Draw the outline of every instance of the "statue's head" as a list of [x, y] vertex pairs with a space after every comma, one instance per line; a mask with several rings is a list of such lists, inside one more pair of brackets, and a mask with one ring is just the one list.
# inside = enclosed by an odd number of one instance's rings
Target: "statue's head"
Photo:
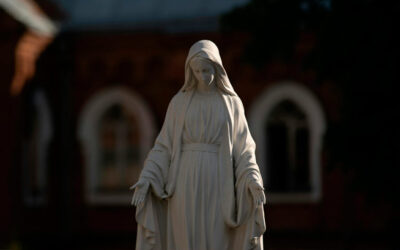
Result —
[[212, 61], [205, 57], [198, 55], [201, 53], [199, 53], [191, 59], [189, 63], [190, 69], [189, 75], [190, 73], [194, 79], [191, 79], [197, 82], [196, 83], [196, 84], [200, 84], [210, 86], [208, 85], [215, 84], [215, 66]]
[[217, 47], [212, 41], [208, 40], [200, 40], [192, 45], [187, 56], [185, 64], [185, 82], [181, 90], [182, 91], [193, 90], [196, 86], [196, 84], [208, 84], [206, 85], [215, 84], [218, 88], [218, 89], [227, 94], [236, 95], [236, 94], [228, 78], [225, 70], [222, 64], [222, 61]]

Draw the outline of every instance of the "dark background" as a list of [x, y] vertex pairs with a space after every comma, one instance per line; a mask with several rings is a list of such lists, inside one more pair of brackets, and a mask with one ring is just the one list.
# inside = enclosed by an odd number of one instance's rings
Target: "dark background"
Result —
[[[85, 172], [87, 162], [84, 147], [78, 136], [80, 117], [88, 101], [99, 92], [112, 88], [122, 88], [138, 94], [147, 103], [153, 118], [157, 134], [163, 121], [168, 102], [183, 84], [186, 54], [193, 43], [202, 39], [212, 40], [218, 45], [226, 70], [235, 89], [243, 101], [248, 116], [253, 104], [264, 90], [286, 81], [294, 81], [310, 90], [320, 103], [325, 115], [326, 130], [322, 138], [323, 145], [320, 157], [322, 196], [315, 202], [272, 202], [265, 205], [267, 231], [264, 236], [265, 249], [397, 249], [395, 229], [399, 223], [398, 174], [400, 141], [398, 91], [399, 41], [398, 37], [400, 6], [396, 1], [295, 0], [291, 1], [269, 0], [236, 1], [237, 5], [224, 2], [193, 2], [194, 11], [184, 10], [179, 1], [172, 1], [167, 7], [178, 12], [163, 12], [162, 1], [149, 2], [143, 5], [143, 16], [137, 15], [142, 11], [127, 1], [116, 1], [120, 4], [111, 5], [107, 0], [84, 4], [73, 1], [36, 1], [47, 16], [61, 23], [60, 31], [38, 59], [34, 77], [27, 81], [20, 95], [12, 96], [9, 90], [15, 72], [15, 49], [20, 38], [28, 28], [0, 7], [0, 103], [1, 107], [0, 144], [0, 249], [134, 249], [136, 230], [135, 209], [129, 205], [129, 199], [123, 204], [92, 204], [85, 199]], [[31, 171], [27, 170], [32, 164], [26, 147], [32, 139], [36, 118], [34, 97], [38, 88], [44, 93], [50, 110], [52, 133], [45, 160], [47, 185], [43, 192], [46, 202], [32, 205], [24, 201], [24, 184]], [[157, 6], [157, 12], [145, 11], [151, 6]], [[99, 10], [107, 10], [111, 6], [111, 10], [105, 14]]]

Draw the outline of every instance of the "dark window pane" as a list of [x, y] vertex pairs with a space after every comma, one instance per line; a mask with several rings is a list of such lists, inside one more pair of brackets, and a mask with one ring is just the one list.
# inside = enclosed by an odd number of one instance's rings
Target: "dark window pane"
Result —
[[309, 154], [309, 131], [307, 127], [307, 122], [306, 115], [299, 108], [296, 104], [288, 100], [284, 100], [273, 109], [266, 123], [267, 147], [267, 180], [268, 190], [272, 192], [304, 192], [311, 191], [310, 185]]
[[106, 110], [100, 120], [99, 125], [99, 144], [100, 162], [98, 175], [99, 179], [96, 189], [99, 192], [111, 194], [112, 193], [126, 192], [126, 186], [138, 179], [140, 171], [139, 160], [139, 142], [139, 132], [136, 119], [122, 104], [115, 104]]
[[287, 129], [283, 125], [277, 124], [279, 125], [271, 125], [267, 126], [268, 142], [267, 140], [268, 158], [268, 169], [267, 173], [269, 186], [268, 189], [273, 192], [282, 192], [286, 191], [287, 187], [287, 180], [286, 178], [289, 168], [287, 145]]
[[295, 178], [296, 181], [295, 186], [296, 191], [311, 191], [310, 186], [310, 182], [309, 173], [310, 175], [309, 166], [309, 130], [305, 128], [301, 128], [296, 131], [296, 147]]

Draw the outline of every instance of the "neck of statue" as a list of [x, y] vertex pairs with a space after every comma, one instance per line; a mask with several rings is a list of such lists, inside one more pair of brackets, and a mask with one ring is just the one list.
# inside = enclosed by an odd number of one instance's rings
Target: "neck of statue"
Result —
[[201, 93], [207, 94], [208, 93], [212, 93], [217, 91], [217, 86], [216, 86], [214, 81], [209, 85], [201, 84], [197, 84], [197, 86], [196, 90]]

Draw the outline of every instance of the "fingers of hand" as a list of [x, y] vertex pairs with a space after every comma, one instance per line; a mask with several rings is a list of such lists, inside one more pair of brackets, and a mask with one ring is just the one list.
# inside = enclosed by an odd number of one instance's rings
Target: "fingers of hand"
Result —
[[257, 195], [258, 197], [257, 196], [258, 204], [259, 205], [263, 204], [260, 202], [262, 202], [262, 198], [261, 193], [259, 190]]
[[140, 194], [136, 197], [135, 202], [135, 206], [137, 206], [141, 204], [144, 200], [145, 196], [141, 194]]
[[256, 206], [258, 206], [266, 203], [266, 198], [264, 192], [264, 188], [257, 183], [255, 182], [253, 183], [252, 183], [250, 187], [250, 191], [253, 196], [253, 199]]
[[136, 202], [137, 196], [138, 194], [137, 189], [136, 189], [133, 195], [131, 204], [134, 205], [135, 205], [135, 200]]
[[131, 204], [132, 206], [135, 205], [135, 195], [133, 195], [132, 198]]
[[255, 189], [260, 190], [264, 190], [264, 189], [260, 184], [256, 183], [256, 187], [258, 187]]
[[265, 195], [263, 190], [259, 190], [257, 193], [258, 206], [259, 205], [265, 204], [266, 200]]
[[133, 195], [132, 201], [132, 205], [135, 205], [136, 207], [138, 199], [140, 195], [137, 189], [136, 189]]
[[259, 196], [257, 192], [256, 191], [252, 191], [254, 192], [251, 194], [253, 194], [253, 198], [255, 203], [255, 206], [258, 206], [259, 204]]
[[140, 204], [144, 201], [145, 197], [143, 196], [141, 197], [140, 198], [138, 202], [138, 204]]
[[[133, 205], [138, 206], [144, 200], [148, 189], [148, 184], [144, 183], [143, 184], [139, 184], [135, 190], [134, 195], [133, 193], [132, 203]], [[143, 186], [147, 186], [147, 187], [143, 187]]]

